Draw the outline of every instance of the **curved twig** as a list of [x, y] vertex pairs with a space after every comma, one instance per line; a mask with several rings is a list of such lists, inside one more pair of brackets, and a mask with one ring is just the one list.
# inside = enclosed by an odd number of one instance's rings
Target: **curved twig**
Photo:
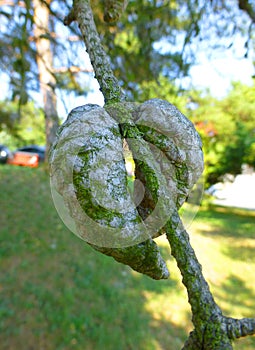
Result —
[[[217, 350], [228, 349], [232, 349], [231, 341], [236, 338], [242, 337], [248, 335], [255, 334], [255, 319], [251, 319], [247, 318], [239, 320], [225, 317], [211, 294], [208, 284], [203, 276], [202, 268], [197, 259], [194, 251], [189, 241], [189, 236], [184, 228], [177, 211], [166, 224], [165, 229], [171, 248], [172, 254], [175, 258], [183, 278], [183, 283], [187, 290], [192, 312], [192, 320], [195, 328], [182, 349], [212, 349]], [[89, 0], [74, 0], [74, 13], [79, 26], [97, 78], [106, 101], [107, 102], [119, 102], [124, 100], [124, 95], [112, 71], [109, 60], [103, 48], [94, 22], [93, 15], [90, 5]], [[135, 125], [130, 121], [128, 127], [132, 126], [132, 133], [139, 136], [139, 132]], [[72, 13], [66, 21], [73, 20], [73, 15]]]
[[238, 319], [230, 318], [226, 318], [227, 331], [229, 338], [233, 339], [243, 337], [250, 335], [254, 335], [255, 333], [255, 318], [248, 318]]
[[[95, 72], [95, 76], [98, 81], [100, 85], [100, 89], [104, 96], [106, 103], [113, 102], [118, 102], [124, 100], [125, 96], [120, 87], [118, 81], [114, 75], [111, 67], [109, 59], [105, 52], [100, 40], [94, 20], [93, 15], [89, 1], [83, 0], [74, 0], [73, 5], [76, 20], [78, 24], [82, 34], [86, 47], [88, 53]], [[70, 17], [73, 18], [73, 15]]]

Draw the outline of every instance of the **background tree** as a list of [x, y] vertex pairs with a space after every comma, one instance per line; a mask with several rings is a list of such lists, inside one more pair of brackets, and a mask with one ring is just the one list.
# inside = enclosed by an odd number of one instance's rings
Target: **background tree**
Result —
[[187, 111], [195, 124], [201, 135], [203, 140], [203, 146], [205, 157], [205, 175], [208, 186], [222, 180], [223, 176], [227, 173], [234, 175], [240, 174], [242, 170], [242, 165], [247, 164], [253, 167], [255, 166], [254, 157], [255, 138], [254, 127], [255, 121], [254, 117], [255, 113], [254, 96], [255, 91], [254, 86], [246, 86], [240, 83], [233, 83], [232, 89], [226, 97], [220, 100], [213, 98], [209, 95], [203, 96], [197, 92], [190, 92], [190, 97], [194, 104], [191, 111]]
[[6, 144], [13, 149], [24, 146], [24, 145], [35, 144], [44, 145], [46, 140], [45, 139], [44, 116], [43, 110], [35, 107], [34, 103], [30, 102], [25, 105], [21, 110], [20, 113], [17, 112], [18, 108], [18, 103], [16, 102], [4, 101], [0, 103], [0, 135], [1, 143]]
[[[95, 19], [100, 32], [104, 47], [111, 60], [111, 65], [117, 78], [130, 99], [141, 100], [144, 96], [144, 85], [149, 83], [161, 85], [163, 78], [170, 81], [170, 85], [182, 89], [182, 79], [188, 76], [190, 66], [195, 62], [197, 48], [203, 46], [207, 47], [211, 45], [213, 50], [233, 46], [234, 38], [240, 35], [245, 39], [246, 55], [251, 54], [254, 43], [254, 39], [252, 30], [254, 23], [254, 7], [248, 0], [232, 1], [214, 0], [202, 3], [195, 0], [156, 1], [129, 1], [129, 5], [123, 15], [121, 21], [114, 21], [114, 15], [106, 25], [103, 20], [105, 0], [94, 0], [92, 4], [95, 15]], [[58, 123], [56, 112], [56, 93], [59, 97], [64, 91], [86, 94], [88, 90], [85, 74], [90, 74], [80, 58], [81, 43], [79, 30], [73, 25], [68, 31], [63, 25], [63, 13], [67, 13], [72, 5], [71, 1], [54, 0], [48, 1], [41, 0], [35, 1], [14, 1], [1, 0], [0, 5], [1, 28], [0, 41], [0, 70], [8, 76], [10, 99], [19, 99], [20, 107], [33, 97], [32, 91], [40, 91], [44, 97], [44, 107], [46, 119], [46, 126], [47, 142], [50, 146]], [[45, 13], [40, 19], [45, 21], [41, 24], [36, 13], [39, 9]], [[48, 47], [42, 58], [42, 47], [47, 44]], [[51, 101], [46, 103], [46, 94]]]
[[[9, 92], [10, 90], [9, 99], [13, 101], [18, 101], [18, 112], [30, 100], [35, 99], [34, 92], [41, 92], [42, 96], [42, 104], [45, 115], [45, 129], [47, 150], [53, 142], [59, 124], [59, 120], [57, 110], [57, 104], [56, 91], [62, 91], [78, 94], [81, 92], [85, 95], [88, 89], [85, 83], [79, 80], [84, 71], [87, 73], [87, 69], [76, 66], [77, 58], [71, 46], [78, 51], [79, 43], [78, 38], [74, 36], [70, 37], [65, 43], [65, 48], [62, 43], [63, 36], [71, 34], [66, 31], [60, 35], [56, 35], [55, 29], [59, 24], [58, 15], [52, 13], [51, 6], [56, 5], [49, 1], [46, 2], [38, 0], [32, 1], [1, 1], [0, 6], [0, 13], [2, 24], [2, 29], [0, 39], [1, 47], [0, 51], [1, 63], [0, 68], [3, 73], [8, 76]], [[60, 12], [61, 4], [58, 8]]]
[[[56, 79], [53, 73], [53, 54], [49, 38], [50, 32], [50, 16], [49, 7], [45, 4], [38, 0], [33, 0], [33, 6], [34, 14], [33, 18], [34, 22], [34, 35], [36, 47], [36, 60], [38, 69], [40, 86], [40, 90], [43, 96], [43, 103], [45, 116], [46, 138], [46, 142], [47, 146], [46, 151], [46, 155], [54, 140], [59, 124], [57, 109], [57, 101], [55, 91]], [[49, 0], [48, 5], [51, 4]]]

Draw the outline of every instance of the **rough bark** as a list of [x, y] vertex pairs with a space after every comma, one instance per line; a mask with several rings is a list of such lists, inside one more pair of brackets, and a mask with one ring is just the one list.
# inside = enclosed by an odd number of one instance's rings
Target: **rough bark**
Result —
[[104, 96], [106, 104], [108, 101], [117, 102], [124, 99], [124, 95], [119, 85], [117, 80], [112, 71], [109, 59], [104, 50], [101, 43], [95, 24], [92, 11], [89, 2], [81, 0], [74, 0], [73, 4], [74, 8], [75, 17], [77, 21], [83, 37], [86, 47], [88, 53], [95, 72], [95, 77], [100, 83], [100, 88]]
[[46, 143], [46, 159], [50, 148], [55, 139], [57, 130], [59, 126], [59, 122], [57, 110], [57, 98], [54, 89], [56, 82], [53, 73], [53, 58], [50, 41], [47, 33], [49, 33], [49, 9], [41, 0], [33, 0], [34, 12], [34, 20], [35, 26], [34, 31], [36, 47], [36, 57], [39, 74], [40, 89], [43, 96], [43, 106], [45, 117]]
[[50, 160], [51, 186], [62, 198], [62, 202], [67, 209], [62, 216], [63, 221], [76, 228], [72, 231], [101, 253], [111, 256], [117, 261], [128, 265], [138, 272], [145, 274], [155, 279], [164, 279], [170, 276], [165, 262], [161, 256], [159, 248], [148, 234], [147, 230], [130, 197], [127, 186], [125, 165], [122, 150], [123, 145], [118, 123], [110, 116], [104, 108], [96, 105], [86, 105], [73, 109], [60, 129], [55, 142], [52, 148]]
[[[188, 234], [185, 230], [179, 217], [177, 209], [178, 204], [164, 228], [171, 247], [171, 252], [176, 260], [182, 276], [182, 280], [187, 290], [192, 312], [192, 320], [194, 328], [182, 349], [197, 350], [217, 350], [232, 349], [231, 343], [233, 339], [255, 333], [255, 319], [243, 319], [239, 320], [224, 316], [221, 310], [215, 301], [210, 291], [208, 284], [204, 278], [202, 272], [202, 268], [196, 257], [195, 253], [190, 243]], [[107, 102], [119, 102], [123, 100], [123, 95], [117, 81], [114, 76], [110, 67], [109, 61], [100, 43], [100, 40], [96, 30], [90, 5], [88, 0], [74, 0], [74, 16], [78, 23], [83, 35], [87, 50], [91, 58], [95, 72], [103, 93]], [[146, 176], [144, 166], [140, 165], [140, 178], [144, 183], [148, 192], [148, 201], [142, 205], [146, 208], [153, 208], [157, 199], [157, 192], [155, 195], [155, 189], [150, 181], [145, 181]], [[139, 139], [141, 133], [135, 124], [131, 120], [121, 123], [123, 136], [131, 136]]]
[[125, 9], [127, 7], [128, 1], [126, 0], [104, 0], [104, 20], [109, 23], [117, 21], [120, 17], [122, 13]]

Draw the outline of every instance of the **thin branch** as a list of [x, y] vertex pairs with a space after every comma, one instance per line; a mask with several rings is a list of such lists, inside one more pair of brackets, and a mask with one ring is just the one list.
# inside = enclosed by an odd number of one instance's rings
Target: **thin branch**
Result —
[[193, 322], [195, 327], [200, 325], [202, 320], [210, 320], [220, 318], [222, 317], [222, 312], [214, 300], [209, 288], [208, 284], [204, 278], [202, 272], [202, 268], [190, 243], [189, 236], [184, 228], [177, 211], [176, 211], [175, 215], [173, 215], [166, 225], [165, 228], [166, 232], [171, 248], [171, 253], [176, 260], [183, 278], [183, 283], [187, 290], [189, 298], [189, 302], [191, 305], [193, 317]]
[[72, 8], [68, 15], [64, 18], [64, 22], [63, 20], [64, 25], [69, 26], [72, 22], [76, 20], [75, 16], [74, 9]]
[[76, 73], [83, 72], [88, 73], [92, 73], [93, 71], [93, 69], [89, 69], [83, 68], [77, 66], [63, 67], [65, 66], [61, 67], [53, 68], [53, 72], [56, 73], [67, 73], [65, 72]]
[[86, 47], [88, 53], [93, 67], [95, 72], [95, 76], [98, 81], [106, 102], [118, 102], [124, 100], [125, 98], [124, 94], [121, 89], [117, 80], [112, 71], [109, 59], [105, 52], [98, 34], [94, 20], [92, 11], [89, 0], [74, 0], [74, 8], [75, 16], [82, 34]]
[[[45, 37], [46, 37], [50, 40], [57, 39], [61, 39], [67, 41], [73, 42], [77, 42], [82, 40], [82, 38], [77, 35], [73, 35], [67, 36], [60, 35], [55, 32], [51, 31], [47, 31], [46, 33], [45, 31]], [[28, 39], [32, 42], [36, 40], [37, 38], [36, 36], [30, 35]], [[42, 27], [41, 29], [43, 29]]]
[[122, 14], [125, 10], [128, 4], [128, 0], [104, 0], [104, 21], [110, 23], [115, 22], [120, 18]]
[[255, 22], [255, 10], [252, 5], [250, 1], [248, 0], [238, 0], [238, 4], [239, 8], [240, 9], [244, 11], [248, 14], [254, 24]]
[[[206, 349], [223, 350], [232, 349], [231, 340], [235, 338], [255, 333], [255, 319], [248, 319], [236, 320], [223, 316], [222, 311], [216, 303], [210, 291], [209, 286], [203, 275], [201, 266], [190, 243], [188, 234], [184, 228], [176, 209], [175, 213], [171, 217], [164, 228], [171, 247], [171, 251], [177, 262], [183, 278], [183, 283], [187, 290], [192, 312], [192, 320], [195, 328], [185, 345], [183, 349]], [[90, 5], [89, 0], [74, 0], [74, 10], [76, 21], [78, 22], [89, 55], [98, 81], [105, 98], [106, 102], [119, 102], [123, 100], [124, 96], [110, 66], [109, 60], [103, 48], [94, 22], [93, 15]], [[120, 104], [105, 107], [111, 116], [111, 106], [114, 110], [115, 115], [119, 106], [120, 114], [125, 114], [124, 122], [120, 119], [120, 124], [122, 124], [122, 134], [138, 138], [141, 136], [136, 126], [131, 119], [126, 122], [126, 109]], [[148, 189], [153, 192], [153, 188]]]
[[255, 318], [246, 318], [240, 319], [228, 318], [226, 319], [227, 327], [227, 331], [229, 338], [233, 339], [247, 336], [248, 335], [254, 335], [255, 333]]

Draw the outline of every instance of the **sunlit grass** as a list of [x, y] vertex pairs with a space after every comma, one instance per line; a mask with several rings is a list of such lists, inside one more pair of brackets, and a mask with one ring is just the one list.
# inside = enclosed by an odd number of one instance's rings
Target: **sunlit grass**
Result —
[[[186, 291], [181, 282], [181, 276], [174, 260], [170, 255], [170, 249], [165, 237], [157, 238], [172, 275], [168, 281], [155, 281], [133, 271], [128, 267], [117, 263], [110, 258], [97, 253], [74, 235], [63, 225], [54, 208], [50, 194], [48, 176], [42, 168], [30, 169], [3, 165], [0, 169], [0, 187], [1, 199], [0, 222], [0, 350], [26, 350], [30, 349], [43, 350], [93, 350], [176, 350], [180, 349], [192, 327], [190, 310]], [[191, 242], [203, 267], [203, 271], [217, 302], [225, 314], [236, 317], [255, 317], [255, 286], [254, 282], [255, 260], [255, 213], [246, 211], [213, 207], [205, 207], [200, 210], [188, 229], [191, 237]], [[235, 349], [255, 350], [255, 337], [250, 337], [236, 342]]]
[[212, 291], [214, 292], [215, 298], [227, 315], [235, 317], [253, 317], [255, 313], [255, 286], [253, 276], [255, 269], [255, 216], [253, 212], [231, 209], [219, 208], [215, 208], [210, 218], [207, 212], [206, 217], [202, 217], [203, 213], [199, 214], [198, 220], [194, 222], [191, 238], [192, 243], [203, 266], [204, 273], [210, 283]]

